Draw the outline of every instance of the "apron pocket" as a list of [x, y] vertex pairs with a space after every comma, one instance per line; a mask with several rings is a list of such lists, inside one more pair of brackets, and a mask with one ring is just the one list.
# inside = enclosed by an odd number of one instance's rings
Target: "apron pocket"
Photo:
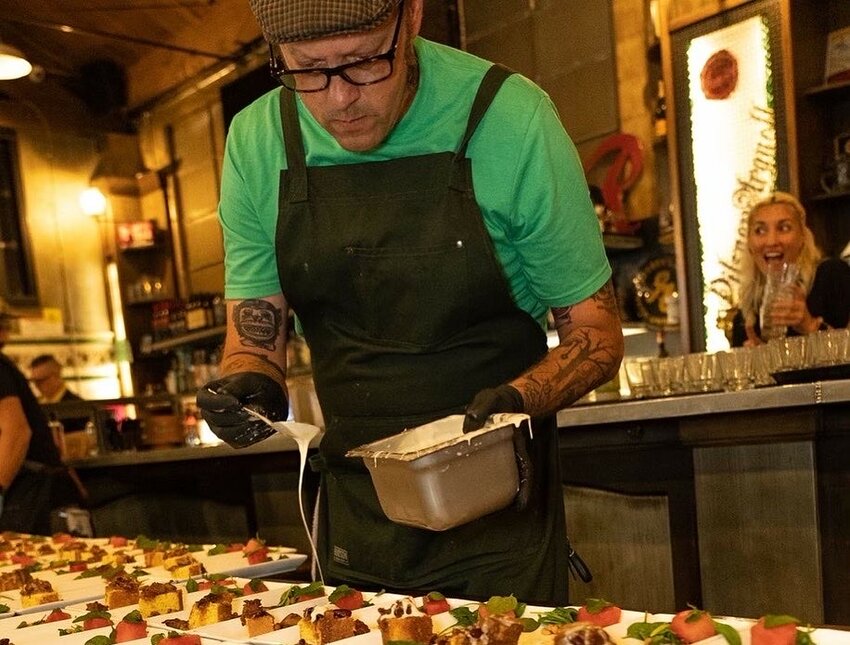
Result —
[[[468, 294], [467, 252], [461, 240], [451, 245], [411, 249], [345, 247], [352, 263], [351, 275], [363, 325], [369, 337], [375, 340], [426, 348], [445, 340], [470, 325], [469, 297], [453, 298], [455, 304], [447, 303], [444, 294], [451, 292]], [[376, 301], [382, 301], [386, 306], [376, 306]]]

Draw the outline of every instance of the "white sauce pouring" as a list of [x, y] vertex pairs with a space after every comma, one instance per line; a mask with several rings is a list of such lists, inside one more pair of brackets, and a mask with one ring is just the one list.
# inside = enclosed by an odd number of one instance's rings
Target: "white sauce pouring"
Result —
[[263, 421], [277, 432], [292, 438], [298, 446], [300, 457], [300, 463], [298, 489], [299, 508], [302, 522], [310, 544], [314, 561], [316, 564], [320, 579], [324, 585], [324, 580], [317, 552], [317, 548], [305, 516], [302, 494], [304, 473], [306, 466], [308, 448], [311, 442], [321, 431], [319, 427], [306, 423], [291, 421], [284, 421], [274, 422], [252, 409], [246, 407], [242, 408], [249, 414]]

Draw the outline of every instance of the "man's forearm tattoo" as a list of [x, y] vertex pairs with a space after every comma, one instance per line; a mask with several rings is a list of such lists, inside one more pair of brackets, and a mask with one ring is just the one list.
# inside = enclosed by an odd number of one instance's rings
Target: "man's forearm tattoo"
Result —
[[245, 300], [234, 306], [233, 313], [234, 325], [241, 342], [245, 346], [257, 347], [270, 351], [274, 351], [276, 342], [282, 323], [282, 309], [265, 300], [254, 299]]
[[[593, 327], [581, 326], [570, 330], [563, 342], [552, 350], [551, 354], [521, 377], [522, 390], [527, 410], [546, 412], [576, 401], [587, 392], [610, 379], [619, 362], [619, 349], [608, 335]], [[591, 301], [614, 321], [619, 319], [617, 303], [610, 282], [591, 297]], [[556, 327], [573, 324], [573, 307], [553, 308]]]

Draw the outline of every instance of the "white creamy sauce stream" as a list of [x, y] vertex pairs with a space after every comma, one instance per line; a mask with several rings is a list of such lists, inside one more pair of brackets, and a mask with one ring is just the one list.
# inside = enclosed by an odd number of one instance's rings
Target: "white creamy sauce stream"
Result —
[[306, 466], [307, 454], [310, 443], [320, 432], [320, 428], [311, 424], [296, 422], [282, 421], [269, 423], [277, 432], [291, 437], [297, 443], [300, 456], [300, 465], [298, 487], [299, 508], [303, 525], [311, 546], [313, 558], [318, 570], [320, 580], [325, 584], [317, 552], [317, 548], [307, 521], [304, 509], [302, 493], [303, 487], [303, 479]]

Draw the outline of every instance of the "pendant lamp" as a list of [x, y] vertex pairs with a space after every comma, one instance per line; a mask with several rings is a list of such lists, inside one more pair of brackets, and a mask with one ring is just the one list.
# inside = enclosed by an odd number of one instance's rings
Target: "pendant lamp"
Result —
[[0, 42], [0, 80], [10, 80], [24, 77], [30, 74], [32, 70], [32, 64], [26, 59], [21, 51], [10, 45]]

